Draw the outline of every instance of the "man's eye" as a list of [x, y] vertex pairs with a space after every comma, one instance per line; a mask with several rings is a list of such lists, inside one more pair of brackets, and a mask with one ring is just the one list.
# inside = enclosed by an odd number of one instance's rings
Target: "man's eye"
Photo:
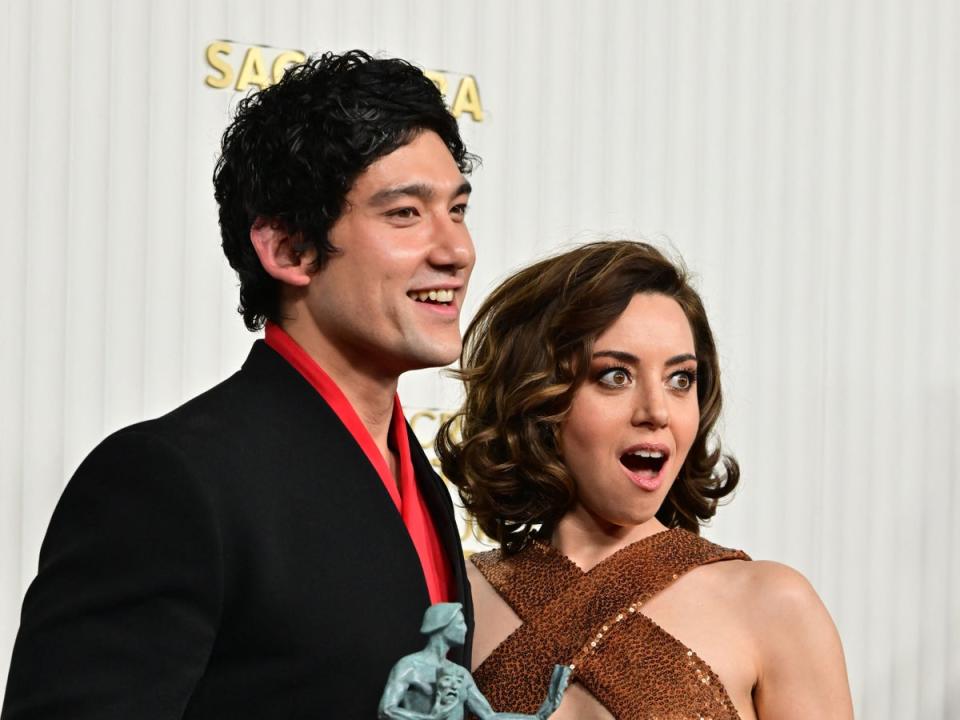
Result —
[[627, 369], [618, 367], [606, 370], [601, 373], [598, 378], [599, 382], [607, 387], [616, 388], [627, 386], [631, 380], [631, 375]]
[[411, 219], [417, 216], [417, 212], [415, 208], [409, 207], [404, 207], [392, 210], [387, 213], [389, 217], [404, 219]]
[[673, 389], [682, 391], [686, 391], [692, 388], [696, 380], [695, 374], [690, 371], [682, 371], [672, 374], [668, 381], [668, 385]]
[[465, 202], [454, 206], [450, 211], [452, 215], [458, 216], [461, 218], [465, 216], [467, 212], [468, 206]]

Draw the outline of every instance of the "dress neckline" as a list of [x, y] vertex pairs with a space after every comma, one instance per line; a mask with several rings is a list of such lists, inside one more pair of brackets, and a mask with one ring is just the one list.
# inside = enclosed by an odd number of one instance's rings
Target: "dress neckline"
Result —
[[535, 548], [543, 555], [559, 561], [585, 576], [593, 574], [599, 568], [616, 561], [623, 557], [646, 548], [647, 544], [659, 546], [665, 542], [670, 545], [674, 536], [682, 533], [693, 534], [679, 527], [673, 527], [661, 530], [632, 542], [606, 556], [587, 570], [584, 570], [566, 555], [550, 543], [540, 539], [532, 539], [527, 548]]

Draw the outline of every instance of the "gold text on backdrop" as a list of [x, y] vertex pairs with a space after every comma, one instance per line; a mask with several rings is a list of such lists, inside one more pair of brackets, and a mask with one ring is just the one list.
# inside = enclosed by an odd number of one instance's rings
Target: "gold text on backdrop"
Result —
[[[225, 40], [219, 40], [209, 43], [205, 49], [206, 62], [214, 72], [204, 77], [204, 84], [215, 89], [231, 89], [242, 92], [253, 86], [263, 89], [279, 80], [287, 69], [305, 61], [307, 55], [301, 50], [276, 48], [264, 45], [245, 45]], [[436, 70], [425, 70], [424, 74], [434, 82], [444, 97], [453, 116], [457, 118], [466, 113], [477, 123], [485, 119], [476, 78], [472, 75]]]

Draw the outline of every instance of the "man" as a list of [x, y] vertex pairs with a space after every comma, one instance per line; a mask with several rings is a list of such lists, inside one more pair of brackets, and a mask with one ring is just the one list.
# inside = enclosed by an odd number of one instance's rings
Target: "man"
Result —
[[417, 647], [419, 619], [430, 602], [453, 600], [471, 607], [450, 499], [403, 418], [395, 390], [401, 372], [450, 363], [460, 353], [459, 311], [475, 256], [464, 220], [471, 160], [436, 88], [415, 68], [400, 60], [375, 60], [360, 51], [311, 59], [276, 85], [242, 101], [224, 139], [214, 178], [225, 254], [240, 277], [240, 310], [249, 329], [267, 328], [238, 373], [166, 416], [121, 430], [103, 442], [81, 465], [58, 504], [42, 548], [38, 576], [27, 593], [6, 692], [2, 720], [65, 718], [168, 720], [183, 718], [372, 718], [391, 665]]

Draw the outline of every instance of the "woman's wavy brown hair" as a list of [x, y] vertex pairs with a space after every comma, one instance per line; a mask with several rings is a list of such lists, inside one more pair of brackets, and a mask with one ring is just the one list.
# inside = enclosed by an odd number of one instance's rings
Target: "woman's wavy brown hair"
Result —
[[700, 411], [699, 429], [682, 468], [656, 516], [664, 524], [698, 533], [700, 524], [713, 516], [719, 499], [731, 493], [740, 479], [736, 459], [724, 454], [712, 432], [721, 412], [722, 400], [716, 345], [699, 294], [691, 287], [686, 271], [646, 242], [605, 241], [588, 244], [539, 262], [509, 277], [485, 300], [466, 332], [460, 370], [455, 373], [466, 384], [464, 407], [441, 427], [436, 446], [445, 476], [456, 485], [467, 510], [474, 515], [481, 529], [510, 553], [522, 548], [534, 532], [546, 536], [576, 500], [575, 483], [559, 454], [557, 436], [578, 389], [588, 375], [594, 340], [621, 315], [636, 293], [654, 293], [671, 297], [681, 306], [691, 326], [698, 363], [696, 387]]

